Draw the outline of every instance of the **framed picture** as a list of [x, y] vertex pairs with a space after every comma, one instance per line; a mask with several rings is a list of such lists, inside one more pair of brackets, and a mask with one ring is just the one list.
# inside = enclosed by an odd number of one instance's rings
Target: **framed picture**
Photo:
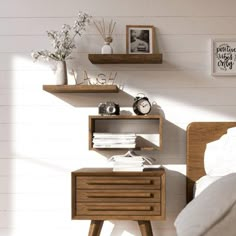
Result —
[[236, 76], [236, 39], [212, 39], [211, 44], [211, 71], [212, 75], [217, 76]]
[[127, 25], [126, 28], [126, 50], [128, 54], [152, 54], [154, 50], [154, 27], [149, 25]]

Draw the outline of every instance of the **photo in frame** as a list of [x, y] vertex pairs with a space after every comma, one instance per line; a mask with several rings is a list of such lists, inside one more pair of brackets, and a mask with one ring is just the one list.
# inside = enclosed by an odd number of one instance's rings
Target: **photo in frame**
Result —
[[126, 52], [129, 54], [152, 54], [154, 51], [154, 27], [150, 25], [127, 25], [126, 28]]
[[214, 76], [236, 76], [236, 39], [212, 39], [211, 42], [211, 74]]

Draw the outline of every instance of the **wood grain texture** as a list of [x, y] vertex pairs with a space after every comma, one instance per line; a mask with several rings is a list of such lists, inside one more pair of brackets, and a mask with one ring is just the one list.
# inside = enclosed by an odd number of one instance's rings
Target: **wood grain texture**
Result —
[[152, 228], [151, 225], [150, 221], [138, 221], [139, 226], [142, 236], [153, 236]]
[[126, 201], [133, 202], [144, 202], [142, 201], [151, 202], [160, 202], [160, 197], [161, 195], [160, 190], [152, 190], [144, 192], [141, 190], [129, 190], [131, 189], [119, 191], [115, 190], [104, 190], [103, 188], [102, 192], [99, 190], [87, 190], [82, 192], [79, 190], [77, 190], [76, 197], [76, 201], [83, 202], [89, 201], [93, 201], [94, 198], [98, 202], [105, 202], [103, 201], [110, 202], [118, 201], [121, 202], [128, 202]]
[[43, 90], [53, 93], [116, 93], [120, 91], [116, 85], [43, 85]]
[[161, 180], [155, 176], [151, 177], [152, 176], [135, 176], [131, 177], [127, 175], [125, 173], [121, 176], [110, 176], [112, 177], [105, 176], [103, 177], [97, 176], [95, 180], [94, 177], [90, 176], [86, 177], [76, 177], [76, 187], [79, 189], [84, 189], [84, 188], [88, 189], [92, 189], [96, 186], [96, 189], [118, 189], [121, 187], [124, 189], [129, 189], [131, 185], [133, 189], [140, 189], [138, 188], [147, 189], [151, 189], [155, 186], [156, 190], [161, 188]]
[[162, 54], [89, 54], [88, 57], [90, 61], [94, 64], [161, 64], [162, 62]]
[[99, 236], [102, 229], [103, 223], [105, 221], [99, 220], [92, 220], [90, 224], [90, 227], [88, 236]]
[[194, 122], [188, 125], [187, 132], [187, 172], [186, 176], [187, 176], [186, 194], [187, 202], [191, 201], [193, 197], [193, 187], [195, 182], [201, 177], [205, 175], [204, 164], [204, 153], [206, 148], [206, 144], [210, 142], [214, 141], [220, 138], [223, 134], [227, 133], [227, 129], [236, 126], [236, 122]]
[[141, 203], [136, 203], [125, 201], [127, 202], [121, 202], [119, 199], [115, 201], [115, 199], [112, 203], [102, 202], [96, 202], [96, 197], [95, 199], [94, 197], [93, 202], [89, 202], [85, 203], [84, 202], [80, 202], [76, 204], [76, 216], [85, 218], [93, 218], [94, 215], [99, 216], [100, 216], [102, 220], [104, 216], [106, 220], [107, 219], [111, 218], [115, 219], [117, 215], [118, 216], [122, 216], [126, 220], [134, 218], [135, 219], [140, 218], [140, 214], [143, 218], [152, 218], [152, 216], [156, 217], [160, 216], [160, 207], [161, 209], [160, 203], [146, 203], [145, 200]]
[[141, 172], [113, 172], [112, 169], [107, 168], [103, 169], [95, 168], [85, 168], [72, 172], [72, 219], [81, 219], [104, 220], [118, 219], [122, 220], [160, 220], [165, 219], [165, 173], [164, 169], [152, 169]]

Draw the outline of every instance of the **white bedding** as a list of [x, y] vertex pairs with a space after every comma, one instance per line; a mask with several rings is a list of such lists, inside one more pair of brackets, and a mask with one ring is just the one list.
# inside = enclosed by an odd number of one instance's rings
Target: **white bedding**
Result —
[[194, 186], [194, 198], [196, 197], [204, 190], [213, 183], [217, 180], [223, 176], [212, 176], [206, 175], [202, 177], [198, 180], [196, 182]]
[[236, 234], [236, 172], [225, 176], [210, 184], [210, 186], [204, 190], [183, 209], [178, 216], [175, 222], [176, 231], [178, 236], [235, 236]]
[[208, 143], [207, 142], [206, 149], [204, 155], [204, 168], [207, 175], [212, 176], [224, 176], [231, 173], [235, 173], [236, 171], [236, 129], [235, 127], [227, 130], [227, 133], [221, 136], [218, 140]]

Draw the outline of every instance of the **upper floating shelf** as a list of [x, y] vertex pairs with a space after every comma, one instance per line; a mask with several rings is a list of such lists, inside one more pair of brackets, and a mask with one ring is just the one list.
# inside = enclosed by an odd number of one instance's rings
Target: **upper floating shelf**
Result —
[[88, 54], [88, 57], [91, 62], [91, 63], [96, 64], [161, 64], [162, 62], [162, 54]]
[[118, 87], [115, 85], [43, 85], [43, 90], [53, 93], [118, 93], [119, 91]]

